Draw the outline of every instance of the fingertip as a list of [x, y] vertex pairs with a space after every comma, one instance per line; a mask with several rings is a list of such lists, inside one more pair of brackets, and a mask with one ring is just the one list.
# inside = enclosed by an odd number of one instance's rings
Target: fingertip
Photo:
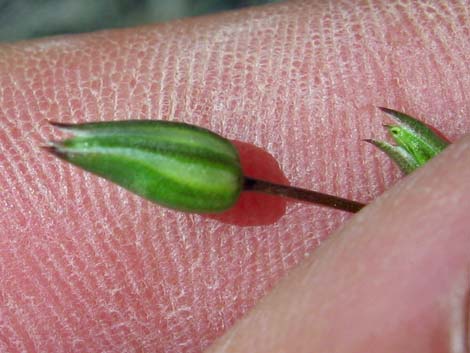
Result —
[[362, 352], [374, 347], [374, 352], [454, 352], [456, 347], [465, 347], [468, 339], [461, 329], [468, 324], [466, 297], [469, 291], [468, 270], [470, 266], [470, 240], [468, 236], [470, 199], [470, 136], [466, 136], [418, 171], [405, 178], [397, 185], [354, 217], [340, 232], [332, 236], [300, 266], [293, 270], [263, 302], [214, 346], [212, 352], [288, 352]]

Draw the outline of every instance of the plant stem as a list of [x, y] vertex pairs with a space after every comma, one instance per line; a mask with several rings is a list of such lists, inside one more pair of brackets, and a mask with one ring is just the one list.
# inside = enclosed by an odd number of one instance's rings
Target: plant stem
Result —
[[327, 194], [305, 189], [284, 185], [277, 184], [262, 180], [245, 177], [244, 184], [244, 191], [255, 191], [269, 194], [282, 196], [304, 201], [337, 209], [353, 213], [357, 212], [365, 206], [365, 204]]

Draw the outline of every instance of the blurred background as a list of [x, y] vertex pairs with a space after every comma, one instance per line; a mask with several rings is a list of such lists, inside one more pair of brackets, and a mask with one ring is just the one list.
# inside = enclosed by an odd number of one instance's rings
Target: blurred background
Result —
[[145, 0], [0, 0], [0, 41], [13, 41], [57, 34], [85, 32], [108, 28], [126, 27], [155, 22], [159, 22], [182, 17], [199, 15], [244, 7], [276, 2], [281, 0]]

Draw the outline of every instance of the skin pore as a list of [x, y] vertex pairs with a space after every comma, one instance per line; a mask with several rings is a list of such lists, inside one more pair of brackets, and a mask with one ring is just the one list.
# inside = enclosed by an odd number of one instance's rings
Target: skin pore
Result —
[[[470, 129], [469, 20], [467, 2], [303, 2], [299, 1], [132, 29], [50, 38], [0, 46], [0, 255], [0, 351], [113, 351], [202, 352], [216, 341], [213, 352], [361, 352], [372, 345], [375, 352], [464, 352], [469, 259], [468, 220], [469, 140], [464, 140], [392, 189], [402, 174], [385, 156], [361, 139], [379, 138], [386, 118], [376, 107], [383, 106], [403, 111], [442, 130], [453, 142]], [[291, 184], [369, 203], [388, 188], [391, 192], [354, 217], [339, 211], [288, 202], [285, 215], [274, 223], [261, 226], [243, 227], [160, 208], [107, 182], [62, 163], [40, 151], [36, 146], [61, 136], [48, 127], [47, 119], [65, 123], [132, 118], [170, 118], [203, 126], [231, 139], [249, 142], [270, 152]]]

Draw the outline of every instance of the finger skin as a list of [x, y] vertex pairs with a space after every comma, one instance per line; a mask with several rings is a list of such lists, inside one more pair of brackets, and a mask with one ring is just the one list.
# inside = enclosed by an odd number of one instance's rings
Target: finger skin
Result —
[[61, 137], [45, 121], [77, 122], [132, 118], [175, 119], [207, 127], [231, 139], [245, 141], [264, 148], [277, 159], [290, 184], [369, 202], [400, 178], [397, 169], [373, 147], [361, 142], [363, 138], [384, 138], [381, 125], [385, 117], [374, 106], [390, 107], [424, 119], [454, 139], [470, 129], [470, 76], [466, 58], [470, 57], [467, 2], [435, 2], [424, 4], [395, 5], [388, 2], [289, 3], [141, 28], [53, 38], [2, 46], [0, 52], [0, 345], [2, 351], [117, 351], [200, 352], [252, 307], [286, 272], [314, 250], [320, 241], [350, 217], [342, 212], [289, 202], [285, 216], [275, 223], [261, 227], [240, 227], [193, 215], [187, 215], [155, 206], [113, 185], [44, 154], [36, 147], [48, 140]]
[[299, 352], [367, 352], [373, 347], [373, 352], [436, 352], [463, 353], [469, 350], [468, 330], [470, 289], [470, 221], [468, 214], [470, 201], [470, 135], [451, 147], [435, 160], [403, 181], [354, 218], [337, 234], [332, 235], [311, 257], [293, 271], [245, 318], [220, 340], [209, 352]]

